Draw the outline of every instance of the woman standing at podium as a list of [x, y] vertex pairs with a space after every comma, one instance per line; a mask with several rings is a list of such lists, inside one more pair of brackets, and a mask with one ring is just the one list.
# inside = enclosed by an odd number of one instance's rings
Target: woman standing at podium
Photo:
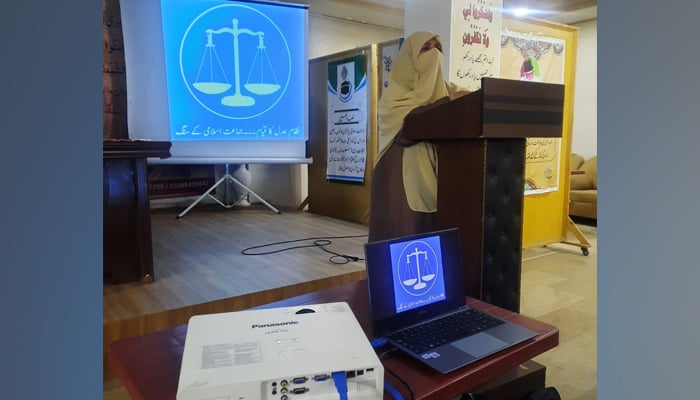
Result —
[[433, 230], [435, 213], [437, 209], [437, 175], [438, 169], [436, 145], [426, 142], [414, 142], [403, 137], [401, 130], [405, 116], [416, 109], [438, 105], [468, 93], [454, 84], [444, 80], [442, 69], [443, 55], [440, 37], [432, 32], [420, 31], [409, 36], [400, 48], [388, 77], [388, 85], [384, 91], [378, 105], [378, 154], [372, 178], [369, 227], [369, 241], [373, 241]]

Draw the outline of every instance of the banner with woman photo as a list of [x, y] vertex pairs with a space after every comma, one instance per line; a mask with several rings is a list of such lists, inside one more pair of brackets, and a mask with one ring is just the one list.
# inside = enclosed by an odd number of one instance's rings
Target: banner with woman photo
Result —
[[[565, 50], [565, 41], [558, 39], [524, 34], [515, 32], [501, 31], [501, 78], [560, 84], [564, 84]], [[561, 138], [542, 138], [532, 137], [527, 139], [525, 174], [525, 194], [545, 193], [558, 190], [561, 143]]]

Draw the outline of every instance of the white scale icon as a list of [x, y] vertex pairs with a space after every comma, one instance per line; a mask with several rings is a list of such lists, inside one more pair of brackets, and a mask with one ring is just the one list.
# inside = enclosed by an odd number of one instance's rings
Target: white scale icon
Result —
[[[273, 94], [279, 90], [281, 86], [277, 81], [264, 42], [264, 32], [247, 29], [238, 27], [238, 19], [232, 19], [232, 28], [206, 29], [207, 39], [204, 53], [193, 86], [202, 93], [212, 95], [223, 94], [232, 87], [218, 54], [212, 36], [226, 33], [231, 34], [233, 38], [234, 80], [234, 94], [222, 97], [221, 102], [224, 106], [240, 107], [255, 105], [254, 97], [242, 94], [240, 80], [239, 36], [243, 34], [258, 37], [257, 51], [251, 67], [250, 73], [244, 87], [249, 92], [256, 95], [266, 95]], [[208, 63], [209, 71], [208, 80], [201, 80], [202, 70]], [[259, 72], [258, 80], [251, 83], [251, 77], [254, 72]], [[267, 70], [271, 76], [272, 82], [265, 82], [265, 74]], [[219, 69], [215, 74], [214, 61], [216, 61]], [[217, 74], [221, 74], [220, 81]]]
[[[412, 286], [414, 290], [419, 290], [424, 288], [428, 285], [424, 282], [430, 282], [436, 277], [436, 267], [431, 262], [426, 251], [419, 251], [417, 247], [412, 253], [406, 255], [406, 263], [408, 267], [404, 269], [404, 273], [402, 277], [402, 283], [407, 286]], [[415, 264], [414, 269], [411, 265], [413, 259]]]

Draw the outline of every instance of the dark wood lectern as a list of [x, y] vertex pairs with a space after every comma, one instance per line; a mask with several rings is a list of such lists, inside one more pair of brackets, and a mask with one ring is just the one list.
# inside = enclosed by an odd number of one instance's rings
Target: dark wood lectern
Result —
[[404, 124], [404, 134], [407, 138], [435, 142], [438, 148], [438, 210], [436, 218], [437, 228], [459, 227], [467, 294], [518, 313], [520, 298], [520, 276], [522, 248], [522, 218], [526, 137], [561, 137], [563, 117], [564, 85], [489, 78], [483, 78], [481, 89], [458, 99], [407, 115]]
[[104, 281], [110, 283], [120, 283], [136, 281], [151, 282], [154, 280], [149, 200], [146, 178], [147, 157], [169, 158], [171, 142], [134, 141], [126, 140], [103, 140], [103, 271]]

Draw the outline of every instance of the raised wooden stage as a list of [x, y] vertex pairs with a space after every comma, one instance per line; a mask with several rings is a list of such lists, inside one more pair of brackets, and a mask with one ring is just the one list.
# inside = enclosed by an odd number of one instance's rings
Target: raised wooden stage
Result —
[[[105, 284], [103, 293], [104, 349], [114, 340], [185, 324], [192, 315], [245, 309], [334, 286], [363, 279], [365, 275], [363, 245], [367, 240], [367, 226], [296, 210], [282, 210], [281, 214], [274, 213], [262, 205], [255, 204], [251, 207], [227, 209], [216, 206], [198, 206], [182, 218], [175, 218], [181, 209], [152, 210], [151, 216], [155, 279], [153, 283]], [[326, 250], [360, 259], [342, 264], [335, 264], [344, 260], [337, 257], [330, 261], [332, 255], [318, 247], [300, 248], [263, 255], [245, 255], [240, 252], [249, 247], [307, 238], [328, 238], [332, 243], [326, 246]], [[251, 250], [256, 253], [277, 251], [284, 248], [313, 245], [313, 239]], [[110, 376], [105, 358], [105, 377]]]

